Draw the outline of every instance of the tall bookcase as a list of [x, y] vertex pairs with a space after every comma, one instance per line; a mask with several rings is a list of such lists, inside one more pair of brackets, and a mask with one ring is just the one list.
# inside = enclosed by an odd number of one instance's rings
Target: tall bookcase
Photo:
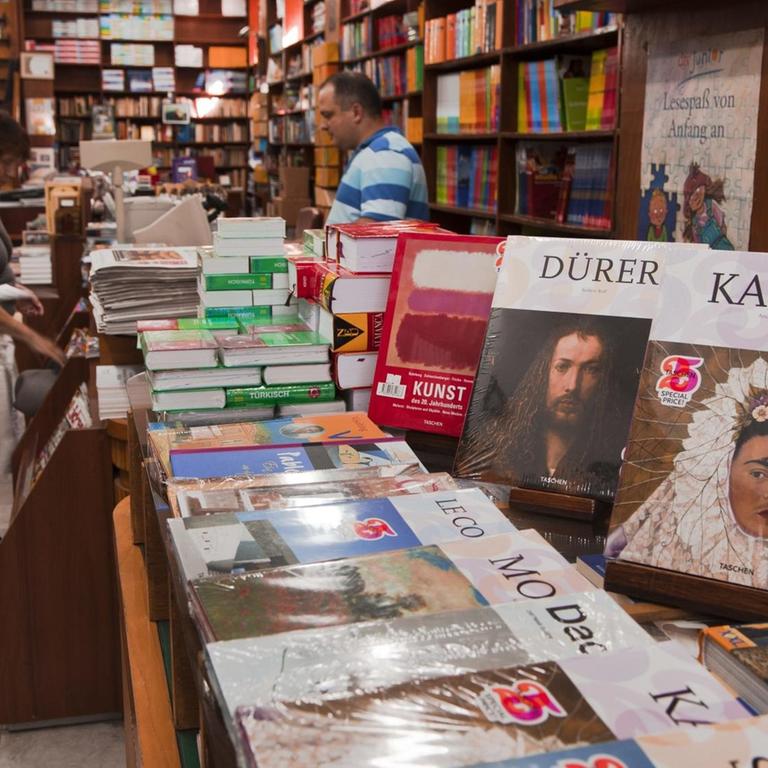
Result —
[[422, 94], [424, 26], [424, 0], [394, 0], [377, 4], [359, 0], [341, 0], [340, 41], [340, 62], [344, 69], [364, 72], [377, 86], [382, 97], [386, 121], [401, 128], [411, 142], [418, 148], [422, 141]]
[[[328, 152], [327, 145], [316, 129], [316, 92], [318, 80], [329, 65], [335, 66], [338, 34], [338, 0], [268, 0], [266, 19], [268, 104], [268, 152], [266, 164], [268, 169], [272, 196], [289, 195], [298, 198], [309, 196], [306, 201], [311, 202], [313, 186], [317, 193], [315, 203], [327, 208], [328, 198], [321, 190], [334, 190], [338, 183], [339, 167], [338, 153]], [[309, 168], [309, 189], [282, 190], [279, 186], [279, 167], [298, 166]]]
[[[493, 31], [479, 31], [477, 39], [484, 41], [483, 52], [457, 57], [450, 51], [438, 63], [430, 63], [430, 50], [425, 58], [423, 107], [424, 123], [424, 142], [422, 156], [428, 181], [431, 217], [455, 231], [506, 234], [539, 234], [610, 237], [614, 232], [614, 196], [618, 134], [615, 124], [600, 130], [522, 130], [518, 118], [518, 105], [525, 102], [526, 67], [531, 63], [549, 61], [554, 71], [566, 56], [589, 60], [593, 51], [618, 48], [616, 60], [620, 60], [621, 33], [620, 20], [607, 27], [588, 31], [556, 33], [549, 39], [541, 39], [539, 30], [534, 30], [532, 42], [522, 42], [532, 36], [521, 34], [523, 0], [500, 0], [495, 3]], [[570, 222], [567, 198], [562, 201], [558, 215], [533, 215], [523, 206], [530, 188], [525, 175], [525, 157], [540, 154], [547, 158], [566, 153], [568, 157], [590, 156], [596, 152], [610, 159], [601, 173], [608, 178], [604, 220], [601, 226]], [[495, 68], [497, 119], [474, 130], [460, 124], [448, 133], [438, 120], [446, 105], [440, 104], [441, 78], [466, 72], [489, 73]], [[455, 183], [463, 175], [467, 185], [491, 184], [482, 205], [448, 204], [439, 193], [439, 185]], [[426, 25], [472, 8], [473, 24], [477, 7], [490, 4], [469, 0], [425, 0]], [[495, 38], [499, 45], [489, 45], [497, 24], [499, 28]], [[452, 165], [446, 169], [446, 157]], [[466, 91], [463, 80], [461, 94]]]
[[[57, 112], [59, 163], [65, 167], [78, 161], [77, 144], [81, 138], [90, 138], [92, 106], [110, 104], [115, 108], [116, 138], [153, 138], [153, 155], [163, 178], [169, 175], [172, 157], [187, 155], [211, 156], [218, 176], [228, 175], [233, 186], [245, 186], [249, 143], [248, 114], [248, 41], [239, 34], [248, 21], [245, 8], [242, 15], [223, 15], [222, 0], [197, 0], [193, 7], [177, 5], [177, 14], [170, 0], [148, 0], [135, 4], [120, 0], [78, 0], [70, 5], [82, 10], [59, 10], [59, 0], [24, 0], [24, 38], [38, 48], [62, 46], [62, 40], [78, 46], [82, 41], [98, 50], [98, 62], [63, 63], [58, 53], [54, 87]], [[160, 111], [164, 100], [188, 100], [192, 102], [191, 126], [164, 125]], [[114, 63], [114, 46], [151, 45], [152, 60], [134, 59], [137, 63]], [[162, 86], [150, 78], [144, 91], [130, 90], [131, 79], [151, 76], [153, 65], [173, 74], [173, 82]], [[189, 66], [178, 58], [177, 45], [200, 48], [200, 60]], [[121, 89], [104, 88], [104, 70], [122, 71], [124, 82]], [[62, 35], [61, 24], [81, 20], [90, 37], [77, 37], [79, 27]], [[134, 24], [134, 29], [113, 27], [111, 33], [106, 32], [105, 23], [117, 16]], [[231, 73], [229, 77], [216, 77], [221, 72]], [[149, 37], [141, 31], [149, 28]]]
[[[620, 141], [618, 155], [618, 184], [616, 188], [616, 233], [619, 237], [633, 239], [637, 236], [640, 207], [642, 139], [648, 43], [663, 45], [685, 39], [758, 28], [764, 30], [764, 40], [768, 42], [768, 17], [764, 0], [738, 0], [726, 5], [715, 0], [678, 0], [664, 3], [657, 0], [555, 0], [556, 6], [563, 10], [609, 10], [626, 14], [623, 32], [622, 71], [622, 95], [619, 114]], [[758, 124], [754, 168], [753, 202], [749, 246], [750, 250], [768, 251], [768, 219], [764, 212], [768, 203], [768, 57], [764, 52], [760, 93], [753, 96], [758, 102]]]

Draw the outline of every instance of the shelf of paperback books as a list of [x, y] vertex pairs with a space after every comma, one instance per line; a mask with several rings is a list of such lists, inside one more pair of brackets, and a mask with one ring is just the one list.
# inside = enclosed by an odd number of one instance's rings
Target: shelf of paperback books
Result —
[[[0, 604], [5, 630], [0, 637], [0, 665], [4, 682], [0, 696], [0, 723], [12, 725], [117, 713], [120, 708], [119, 656], [109, 510], [113, 506], [112, 475], [106, 431], [93, 426], [85, 387], [89, 369], [85, 358], [70, 358], [28, 427], [14, 454], [15, 502], [10, 526], [0, 545]], [[88, 457], [86, 472], [82, 457]]]

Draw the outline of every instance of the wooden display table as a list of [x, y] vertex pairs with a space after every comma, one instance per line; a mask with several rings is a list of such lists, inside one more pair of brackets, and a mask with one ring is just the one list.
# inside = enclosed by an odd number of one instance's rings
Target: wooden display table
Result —
[[157, 768], [178, 768], [180, 763], [159, 638], [156, 626], [150, 619], [147, 608], [147, 582], [143, 558], [139, 547], [133, 544], [130, 520], [130, 498], [125, 498], [115, 508], [113, 514], [116, 560], [121, 610], [120, 625], [122, 652], [123, 698], [127, 765]]

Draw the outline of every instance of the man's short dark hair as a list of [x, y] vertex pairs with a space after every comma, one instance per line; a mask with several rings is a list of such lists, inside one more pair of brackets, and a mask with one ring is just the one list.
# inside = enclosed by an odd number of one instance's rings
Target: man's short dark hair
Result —
[[349, 110], [354, 103], [359, 103], [366, 114], [371, 117], [380, 117], [382, 113], [382, 107], [380, 95], [375, 85], [367, 76], [360, 72], [342, 71], [332, 75], [322, 84], [321, 89], [333, 85], [335, 98], [343, 110]]
[[0, 156], [11, 156], [20, 160], [24, 160], [28, 159], [30, 152], [30, 144], [28, 136], [26, 132], [18, 122], [11, 117], [8, 113], [0, 111]]

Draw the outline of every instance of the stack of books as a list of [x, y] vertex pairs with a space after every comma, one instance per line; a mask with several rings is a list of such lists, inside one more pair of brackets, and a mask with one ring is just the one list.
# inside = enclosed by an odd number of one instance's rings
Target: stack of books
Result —
[[474, 5], [443, 17], [433, 18], [425, 23], [425, 63], [431, 64], [498, 50], [502, 47], [503, 15], [504, 3], [497, 0], [476, 0]]
[[398, 233], [403, 232], [443, 232], [437, 225], [413, 220], [403, 220], [376, 224], [353, 224], [335, 225], [328, 228], [325, 246], [326, 260], [319, 259], [315, 253], [289, 260], [289, 283], [297, 298], [299, 315], [311, 328], [330, 341], [333, 380], [344, 396], [349, 408], [353, 410], [367, 410], [379, 348]]
[[499, 125], [500, 85], [500, 65], [493, 65], [487, 68], [448, 74], [439, 76], [437, 80], [437, 99], [436, 116], [438, 133], [481, 133], [498, 131]]
[[437, 161], [435, 203], [454, 207], [475, 209], [491, 213], [495, 211], [497, 206], [498, 174], [498, 150], [496, 145], [471, 145], [461, 143], [436, 146]]
[[603, 11], [586, 11], [564, 12], [556, 10], [554, 0], [518, 0], [515, 5], [515, 45], [523, 45], [550, 40], [560, 37], [582, 33], [615, 28], [617, 23], [617, 14]]
[[99, 419], [106, 419], [125, 418], [130, 408], [130, 404], [126, 387], [126, 383], [129, 378], [143, 371], [143, 367], [126, 365], [96, 365], [96, 381]]
[[220, 219], [214, 236], [212, 249], [200, 251], [201, 272], [199, 290], [200, 314], [206, 317], [218, 317], [237, 314], [266, 321], [274, 315], [295, 314], [289, 306], [290, 293], [288, 287], [287, 262], [284, 255], [285, 220], [279, 217]]
[[196, 248], [146, 248], [132, 247], [96, 250], [91, 252], [90, 297], [98, 332], [110, 334], [132, 334], [136, 332], [136, 321], [145, 319], [194, 316], [197, 310], [199, 299], [197, 292], [198, 265]]
[[50, 285], [53, 281], [51, 253], [50, 245], [42, 244], [25, 244], [17, 248], [20, 270], [20, 279], [22, 283], [30, 285]]

